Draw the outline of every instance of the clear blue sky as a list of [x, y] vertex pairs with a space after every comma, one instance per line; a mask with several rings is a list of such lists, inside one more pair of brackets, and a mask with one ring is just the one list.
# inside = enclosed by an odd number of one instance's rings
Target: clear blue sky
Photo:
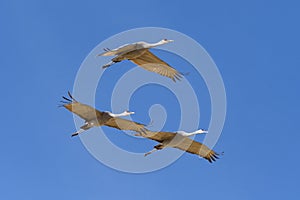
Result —
[[[191, 199], [195, 198], [224, 199], [299, 199], [300, 162], [298, 158], [300, 134], [299, 129], [300, 99], [299, 88], [300, 82], [299, 35], [300, 3], [296, 1], [262, 1], [256, 0], [245, 2], [234, 0], [209, 2], [200, 0], [195, 3], [187, 1], [102, 1], [45, 1], [31, 0], [25, 1], [9, 0], [0, 2], [0, 70], [1, 112], [1, 130], [0, 199], [155, 199]], [[73, 83], [79, 66], [88, 53], [101, 41], [112, 35], [128, 29], [146, 26], [155, 26], [169, 28], [185, 33], [199, 42], [209, 53], [217, 64], [224, 80], [227, 94], [228, 108], [226, 123], [222, 134], [215, 149], [219, 151], [225, 151], [225, 155], [218, 162], [211, 164], [192, 155], [186, 154], [170, 166], [162, 170], [146, 174], [131, 174], [115, 171], [101, 164], [88, 153], [78, 138], [70, 138], [70, 134], [75, 130], [72, 115], [64, 109], [58, 109], [56, 106], [62, 95], [73, 88]], [[98, 93], [97, 107], [103, 110], [107, 109], [104, 98]], [[174, 117], [166, 125], [166, 129], [176, 129], [178, 118]], [[136, 112], [146, 111], [149, 107], [137, 103]], [[114, 130], [106, 129], [114, 141], [118, 141]], [[146, 122], [147, 116], [137, 115], [134, 119]], [[137, 93], [134, 102], [142, 101], [141, 94]], [[128, 149], [133, 150], [134, 143], [128, 143]], [[127, 63], [127, 70], [135, 65]], [[155, 91], [150, 88], [148, 92]]]

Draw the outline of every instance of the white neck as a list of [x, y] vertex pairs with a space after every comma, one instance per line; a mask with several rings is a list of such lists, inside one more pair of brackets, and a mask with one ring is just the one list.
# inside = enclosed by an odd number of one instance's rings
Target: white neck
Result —
[[201, 130], [199, 130], [192, 132], [178, 131], [176, 133], [181, 135], [187, 137], [198, 134], [208, 133], [209, 132], [199, 129]]
[[110, 112], [106, 112], [112, 117], [119, 117], [128, 116], [132, 114], [134, 114], [134, 112], [132, 112], [125, 110], [127, 111], [121, 112], [123, 113], [115, 114]]
[[163, 40], [161, 41], [160, 41], [156, 43], [148, 44], [150, 48], [158, 46], [165, 44], [167, 43], [163, 41]]

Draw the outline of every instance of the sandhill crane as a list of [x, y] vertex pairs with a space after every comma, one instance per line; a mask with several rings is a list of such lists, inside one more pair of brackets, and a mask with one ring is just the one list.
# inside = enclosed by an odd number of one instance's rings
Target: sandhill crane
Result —
[[128, 120], [120, 118], [118, 117], [127, 116], [135, 113], [133, 112], [125, 111], [122, 113], [118, 114], [114, 114], [110, 112], [103, 112], [99, 111], [92, 107], [85, 104], [83, 104], [74, 99], [70, 93], [69, 91], [68, 94], [70, 98], [70, 99], [63, 96], [64, 101], [60, 101], [65, 104], [61, 105], [73, 113], [74, 113], [80, 117], [85, 120], [85, 122], [83, 126], [81, 126], [79, 130], [72, 134], [72, 137], [77, 135], [93, 127], [98, 126], [107, 126], [115, 128], [121, 130], [130, 130], [143, 134], [145, 130], [145, 125]]
[[210, 162], [216, 161], [216, 159], [218, 159], [219, 154], [215, 152], [202, 143], [196, 141], [189, 138], [189, 136], [199, 134], [207, 133], [207, 131], [201, 129], [194, 132], [188, 133], [183, 131], [171, 132], [153, 132], [149, 131], [148, 130], [146, 134], [142, 134], [138, 133], [134, 135], [139, 136], [141, 136], [159, 142], [159, 144], [155, 146], [154, 145], [154, 149], [144, 154], [146, 156], [158, 150], [161, 150], [168, 147], [178, 148], [178, 149], [194, 154], [198, 155], [204, 158]]
[[163, 76], [170, 78], [175, 82], [181, 79], [183, 74], [179, 72], [166, 63], [149, 51], [149, 49], [154, 47], [168, 43], [173, 42], [173, 40], [164, 39], [156, 43], [148, 43], [143, 41], [124, 45], [112, 50], [105, 48], [103, 53], [97, 56], [116, 56], [108, 63], [101, 68], [106, 68], [118, 62], [125, 60], [129, 60], [134, 63], [148, 71], [154, 72]]

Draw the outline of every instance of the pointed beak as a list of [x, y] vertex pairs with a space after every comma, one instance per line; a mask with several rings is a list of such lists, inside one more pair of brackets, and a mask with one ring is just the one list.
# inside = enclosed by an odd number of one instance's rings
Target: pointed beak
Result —
[[127, 110], [124, 112], [128, 115], [136, 114], [134, 113], [136, 112], [132, 112]]

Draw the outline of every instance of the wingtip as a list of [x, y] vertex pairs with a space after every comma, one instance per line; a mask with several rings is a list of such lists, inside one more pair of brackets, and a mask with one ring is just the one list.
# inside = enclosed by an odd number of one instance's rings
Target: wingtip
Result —
[[72, 100], [72, 96], [70, 91], [68, 91], [68, 95]]
[[178, 72], [173, 76], [175, 77], [171, 77], [172, 81], [176, 83], [177, 81], [181, 81], [184, 75], [183, 73], [179, 72]]
[[65, 107], [65, 105], [72, 103], [72, 102], [73, 101], [68, 98], [64, 96], [61, 97], [64, 99], [59, 102], [63, 104], [58, 104], [58, 107]]
[[[68, 102], [65, 103], [69, 103], [73, 101], [68, 98], [64, 96], [61, 97]], [[61, 100], [61, 102], [62, 102], [62, 101]]]
[[74, 102], [78, 102], [77, 101], [72, 95], [70, 91], [68, 91], [68, 95]]
[[224, 152], [221, 153], [221, 154], [214, 152], [209, 156], [208, 155], [207, 160], [211, 163], [217, 161], [219, 159], [221, 158], [218, 156], [223, 155]]

